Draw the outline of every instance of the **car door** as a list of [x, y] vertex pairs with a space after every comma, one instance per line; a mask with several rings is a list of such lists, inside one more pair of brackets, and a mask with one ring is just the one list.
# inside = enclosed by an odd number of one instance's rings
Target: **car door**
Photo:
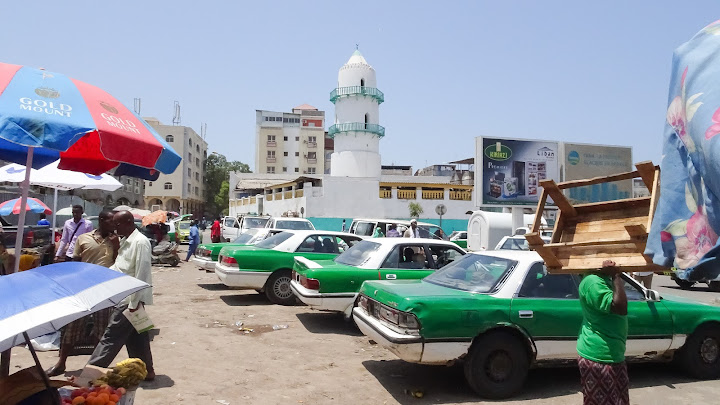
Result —
[[300, 245], [295, 252], [311, 260], [320, 260], [333, 259], [338, 253], [338, 246], [334, 235], [315, 234], [307, 237]]
[[426, 245], [422, 243], [410, 243], [397, 244], [387, 256], [378, 270], [379, 279], [384, 280], [407, 279], [420, 279], [430, 274], [434, 271], [430, 252], [426, 249]]
[[626, 345], [626, 356], [643, 356], [663, 353], [669, 348], [672, 341], [672, 334], [673, 326], [671, 314], [661, 302], [651, 302], [646, 299], [642, 288], [624, 277], [625, 283], [625, 290], [628, 301], [628, 337]]
[[427, 245], [430, 252], [430, 256], [427, 256], [432, 259], [431, 267], [434, 269], [439, 269], [449, 264], [458, 259], [466, 253], [458, 247], [445, 245], [433, 244], [432, 243]]
[[548, 274], [546, 269], [542, 262], [536, 262], [530, 268], [518, 291], [512, 299], [510, 315], [511, 321], [526, 331], [536, 344], [538, 360], [551, 359], [573, 359], [577, 357], [576, 343], [583, 317], [578, 295], [578, 276], [567, 274]]

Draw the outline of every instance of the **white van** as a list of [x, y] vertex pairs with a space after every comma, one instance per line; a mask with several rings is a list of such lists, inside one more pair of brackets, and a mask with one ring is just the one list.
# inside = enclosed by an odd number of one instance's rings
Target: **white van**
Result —
[[[478, 210], [473, 212], [469, 220], [467, 230], [468, 234], [467, 249], [470, 251], [482, 251], [492, 249], [498, 244], [503, 237], [513, 235], [512, 222], [512, 213], [506, 213], [488, 212], [486, 211]], [[535, 216], [532, 214], [525, 214], [523, 217], [523, 224], [532, 224]], [[542, 218], [542, 226], [548, 226], [544, 218]]]
[[[391, 224], [396, 224], [398, 232], [402, 235], [406, 229], [410, 227], [410, 221], [406, 220], [382, 219], [374, 219], [361, 218], [357, 219], [353, 219], [348, 232], [354, 234], [362, 236], [372, 236], [376, 227], [379, 227], [385, 236]], [[447, 240], [447, 237], [442, 232], [440, 227], [431, 223], [418, 222], [418, 228], [421, 237], [435, 239]]]
[[314, 225], [308, 220], [304, 218], [288, 217], [271, 217], [268, 221], [265, 226], [267, 228], [283, 229], [294, 230], [315, 230]]
[[267, 216], [244, 215], [237, 218], [229, 216], [224, 217], [222, 221], [222, 239], [228, 242], [235, 239], [246, 230], [256, 228], [265, 228], [270, 218]]

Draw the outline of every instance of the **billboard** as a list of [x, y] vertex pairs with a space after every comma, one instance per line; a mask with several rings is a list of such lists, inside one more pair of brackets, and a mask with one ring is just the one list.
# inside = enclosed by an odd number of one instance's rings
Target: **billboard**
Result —
[[[563, 181], [576, 180], [611, 175], [634, 170], [631, 147], [571, 143], [563, 143], [561, 149], [563, 156], [562, 169]], [[572, 188], [565, 191], [567, 198], [574, 204], [614, 200], [632, 197], [632, 180], [621, 181], [590, 186]]]
[[559, 142], [545, 141], [476, 137], [475, 205], [480, 206], [521, 206], [536, 207], [542, 190], [538, 181], [545, 179], [552, 179], [559, 182]]

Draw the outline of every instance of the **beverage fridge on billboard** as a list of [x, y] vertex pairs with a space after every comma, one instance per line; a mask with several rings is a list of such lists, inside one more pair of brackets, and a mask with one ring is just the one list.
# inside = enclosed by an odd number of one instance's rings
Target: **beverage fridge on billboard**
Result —
[[482, 205], [517, 206], [536, 206], [541, 192], [539, 182], [544, 179], [552, 179], [558, 181], [559, 176], [558, 153], [558, 142], [509, 139], [489, 138], [477, 137], [476, 142], [476, 162], [482, 162], [480, 175], [476, 177], [476, 186], [477, 200]]

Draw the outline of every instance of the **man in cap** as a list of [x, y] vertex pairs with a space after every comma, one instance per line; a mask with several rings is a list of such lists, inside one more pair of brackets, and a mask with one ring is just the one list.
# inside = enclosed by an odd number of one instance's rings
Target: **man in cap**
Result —
[[413, 218], [410, 222], [410, 227], [405, 230], [403, 237], [408, 238], [421, 238], [417, 224], [417, 220]]

